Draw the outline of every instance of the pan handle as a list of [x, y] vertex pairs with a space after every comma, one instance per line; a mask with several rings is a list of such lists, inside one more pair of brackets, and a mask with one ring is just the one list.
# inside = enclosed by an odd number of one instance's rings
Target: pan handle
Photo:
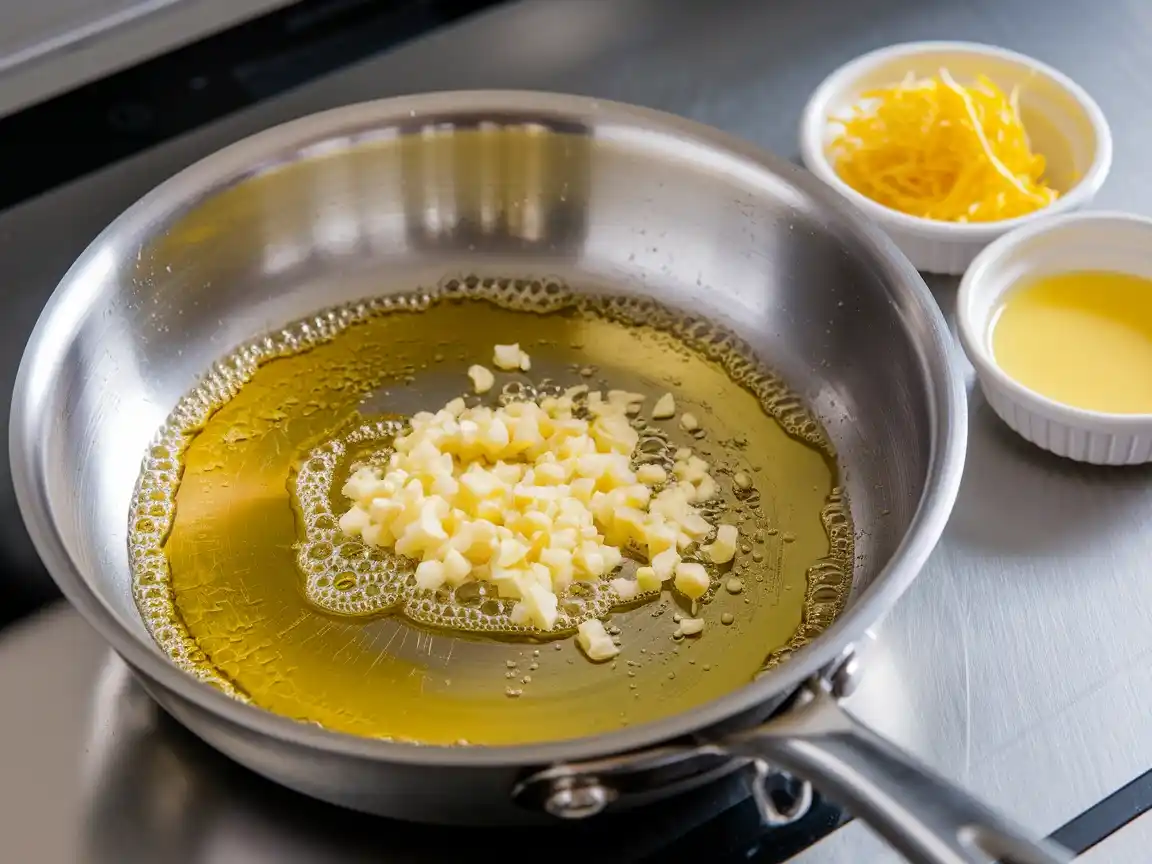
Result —
[[718, 750], [768, 763], [803, 778], [862, 819], [913, 864], [1066, 864], [1074, 858], [1068, 851], [1048, 841], [1037, 840], [1022, 829], [975, 801], [965, 792], [934, 773], [853, 718], [819, 683], [812, 685], [794, 707], [756, 728], [717, 741]]

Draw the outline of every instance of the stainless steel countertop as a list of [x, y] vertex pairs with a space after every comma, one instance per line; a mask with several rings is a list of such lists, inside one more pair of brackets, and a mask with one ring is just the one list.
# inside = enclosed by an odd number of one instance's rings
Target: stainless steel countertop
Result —
[[285, 5], [291, 0], [39, 0], [35, 3], [13, 2], [3, 4], [3, 28], [0, 32], [0, 117], [116, 71]]
[[[808, 92], [834, 67], [867, 49], [909, 39], [954, 38], [993, 42], [1037, 56], [1071, 75], [1093, 93], [1114, 125], [1116, 166], [1097, 206], [1152, 213], [1152, 52], [1152, 6], [1143, 0], [1117, 0], [1089, 5], [1070, 0], [876, 0], [865, 7], [847, 0], [746, 0], [719, 5], [682, 0], [541, 0], [497, 9], [282, 96], [0, 215], [0, 269], [7, 285], [7, 339], [0, 341], [0, 384], [9, 389], [21, 343], [51, 287], [78, 252], [113, 215], [161, 179], [203, 154], [268, 125], [334, 105], [402, 92], [469, 87], [515, 87], [579, 92], [662, 108], [724, 128], [784, 154], [795, 155], [795, 126]], [[924, 575], [879, 630], [854, 707], [862, 717], [981, 796], [1041, 832], [1051, 831], [1152, 766], [1152, 585], [1147, 578], [1152, 539], [1152, 469], [1091, 469], [1049, 457], [1012, 436], [976, 393], [971, 404], [969, 462], [956, 513]], [[326, 847], [244, 804], [233, 793], [234, 774], [210, 762], [158, 716], [74, 613], [59, 608], [0, 639], [0, 729], [0, 858], [18, 863], [108, 862], [359, 861], [366, 850]], [[802, 863], [897, 860], [860, 825], [853, 823], [795, 859]], [[945, 312], [953, 308], [955, 282], [931, 281]], [[133, 770], [160, 792], [146, 802], [126, 779]], [[0, 476], [0, 511], [12, 519], [7, 477]], [[1108, 861], [1139, 861], [1134, 844]]]
[[1152, 845], [1152, 814], [1145, 814], [1132, 822], [1121, 831], [1092, 848], [1078, 859], [1077, 864], [1115, 864], [1115, 862], [1142, 861], [1147, 859], [1147, 851]]

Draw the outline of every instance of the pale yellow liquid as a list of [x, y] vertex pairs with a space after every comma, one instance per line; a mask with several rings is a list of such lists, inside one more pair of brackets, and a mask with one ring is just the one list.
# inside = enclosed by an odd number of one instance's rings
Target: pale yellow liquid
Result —
[[1073, 407], [1114, 414], [1152, 414], [1152, 280], [1128, 274], [1102, 271], [1074, 271], [1029, 281], [1012, 290], [994, 318], [991, 333], [991, 346], [995, 362], [1014, 380], [1045, 397]]

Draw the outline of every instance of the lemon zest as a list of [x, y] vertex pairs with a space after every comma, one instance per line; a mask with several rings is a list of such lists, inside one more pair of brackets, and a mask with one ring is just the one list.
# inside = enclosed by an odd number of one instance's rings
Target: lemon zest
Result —
[[828, 150], [837, 174], [851, 188], [882, 205], [912, 216], [950, 222], [989, 222], [1022, 216], [1050, 205], [1060, 194], [1044, 181], [1045, 157], [1033, 152], [1019, 113], [1017, 89], [1007, 95], [984, 75], [965, 87], [943, 68], [937, 76], [919, 79], [910, 75], [895, 86], [867, 91], [845, 116], [830, 118], [839, 128]]

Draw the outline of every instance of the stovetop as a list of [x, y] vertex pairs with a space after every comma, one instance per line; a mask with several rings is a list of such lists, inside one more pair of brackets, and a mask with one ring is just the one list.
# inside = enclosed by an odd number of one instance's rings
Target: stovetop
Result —
[[[794, 155], [796, 122], [809, 92], [829, 70], [867, 49], [908, 39], [961, 38], [1002, 44], [1048, 61], [1088, 87], [1112, 121], [1117, 144], [1114, 175], [1099, 205], [1151, 213], [1152, 83], [1152, 7], [1137, 3], [1096, 4], [1086, 17], [1075, 0], [1051, 0], [1040, 15], [1031, 0], [876, 0], [862, 23], [851, 0], [732, 0], [722, 6], [685, 0], [545, 0], [518, 3], [316, 0], [270, 15], [0, 121], [0, 265], [7, 303], [0, 324], [0, 401], [6, 406], [21, 348], [52, 287], [78, 253], [115, 214], [171, 173], [227, 143], [275, 123], [338, 104], [413, 91], [478, 87], [559, 90], [645, 104], [711, 123], [786, 155]], [[925, 573], [878, 631], [851, 707], [866, 721], [1017, 820], [1101, 861], [1134, 862], [1152, 818], [1137, 819], [1152, 803], [1152, 668], [1152, 591], [1145, 574], [1152, 555], [1152, 471], [1095, 469], [1050, 458], [1014, 438], [972, 392], [969, 463], [955, 514]], [[59, 606], [0, 633], [0, 766], [0, 859], [41, 864], [167, 862], [429, 860], [529, 838], [523, 834], [430, 830], [361, 817], [298, 798], [232, 766], [165, 719], [73, 612]], [[736, 776], [730, 782], [659, 808], [536, 838], [522, 849], [579, 851], [602, 860], [746, 860], [799, 863], [897, 861], [864, 827], [823, 800], [801, 824], [765, 832]], [[6, 463], [0, 465], [0, 617], [53, 596], [15, 513]], [[951, 317], [955, 280], [929, 280], [942, 309]], [[1098, 844], [1116, 831], [1126, 845]]]

